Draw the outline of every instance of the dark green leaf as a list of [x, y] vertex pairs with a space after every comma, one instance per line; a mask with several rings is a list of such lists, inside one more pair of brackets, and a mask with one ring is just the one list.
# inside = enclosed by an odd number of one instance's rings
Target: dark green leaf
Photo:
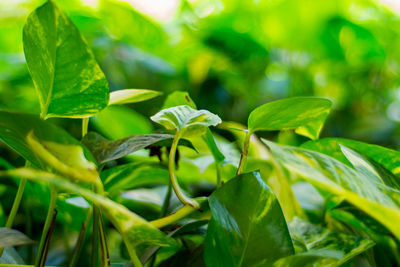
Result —
[[196, 110], [188, 106], [184, 105], [162, 110], [156, 114], [151, 117], [151, 120], [162, 125], [168, 130], [172, 130], [177, 132], [180, 137], [189, 137], [204, 134], [208, 126], [215, 126], [221, 123], [221, 119], [216, 115], [206, 110]]
[[240, 175], [230, 180], [212, 194], [209, 200], [212, 216], [208, 229], [205, 246], [205, 260], [208, 266], [260, 266], [276, 260], [282, 257], [288, 256], [294, 253], [293, 247], [283, 214], [279, 204], [273, 193], [263, 181], [258, 173], [254, 172]]
[[313, 97], [296, 97], [292, 98], [284, 99], [265, 104], [252, 111], [248, 119], [248, 126], [250, 133], [257, 131], [263, 130], [267, 131], [295, 129], [296, 133], [303, 135], [312, 139], [317, 139], [327, 116], [328, 116], [332, 104], [328, 99]]
[[[163, 145], [167, 145], [171, 146], [173, 136], [168, 134], [158, 134], [136, 135], [128, 137], [118, 140], [114, 141], [110, 141], [104, 138], [100, 135], [94, 132], [90, 132], [83, 138], [83, 143], [88, 147], [95, 157], [99, 164], [124, 157], [137, 151], [145, 148], [151, 145], [161, 146]], [[189, 146], [193, 148], [192, 144], [188, 141], [182, 138], [179, 145], [185, 145]]]
[[0, 227], [0, 246], [1, 248], [15, 246], [25, 245], [34, 243], [34, 241], [32, 240], [24, 234], [17, 230], [3, 227]]
[[109, 90], [107, 81], [86, 43], [75, 26], [62, 10], [57, 7], [52, 1], [48, 1], [29, 15], [23, 31], [24, 51], [28, 67], [36, 88], [41, 108], [41, 114], [42, 118], [55, 117], [87, 117], [95, 114], [107, 106], [109, 95]]

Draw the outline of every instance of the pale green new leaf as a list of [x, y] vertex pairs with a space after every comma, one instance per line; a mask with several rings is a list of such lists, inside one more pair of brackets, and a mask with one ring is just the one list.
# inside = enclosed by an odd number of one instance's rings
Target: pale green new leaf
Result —
[[107, 218], [134, 248], [142, 244], [164, 246], [175, 246], [175, 241], [160, 231], [151, 224], [136, 214], [132, 212], [122, 205], [115, 202], [105, 197], [92, 192], [68, 181], [59, 176], [52, 173], [37, 170], [29, 168], [21, 168], [7, 171], [0, 171], [0, 176], [7, 177], [12, 177], [28, 179], [34, 181], [43, 181], [52, 184], [62, 190], [73, 193], [79, 194], [100, 208], [103, 213]]
[[342, 197], [350, 203], [370, 216], [385, 226], [398, 238], [400, 238], [400, 229], [397, 224], [400, 220], [400, 201], [399, 192], [385, 185], [375, 182], [348, 166], [326, 155], [305, 149], [287, 146], [281, 146], [269, 141], [263, 140], [271, 149], [272, 153], [276, 159], [280, 163], [293, 173], [301, 177], [316, 187], [331, 193]]
[[315, 97], [294, 97], [271, 102], [263, 105], [253, 110], [250, 114], [248, 120], [248, 126], [250, 133], [262, 130], [263, 131], [286, 130], [295, 129], [296, 133], [303, 135], [312, 139], [317, 139], [325, 121], [330, 111], [332, 103], [327, 99]]
[[160, 124], [168, 130], [176, 131], [180, 137], [190, 137], [204, 134], [209, 126], [215, 126], [221, 123], [221, 119], [216, 115], [206, 110], [197, 110], [185, 105], [183, 105], [162, 110], [150, 118], [155, 122]]
[[162, 109], [165, 109], [177, 106], [185, 105], [189, 106], [194, 109], [198, 109], [196, 105], [189, 95], [188, 92], [182, 91], [175, 91], [167, 96], [166, 100], [164, 102]]
[[52, 1], [48, 1], [30, 14], [24, 27], [23, 34], [24, 51], [28, 67], [36, 89], [41, 107], [41, 114], [43, 118], [54, 117], [70, 117], [79, 118], [92, 116], [107, 106], [109, 95], [109, 90], [107, 81], [88, 46], [76, 27], [63, 11], [58, 8]]
[[162, 93], [157, 91], [144, 89], [125, 89], [123, 90], [119, 90], [111, 92], [110, 96], [109, 105], [117, 104], [118, 105], [131, 103], [135, 103], [145, 101], [161, 95]]

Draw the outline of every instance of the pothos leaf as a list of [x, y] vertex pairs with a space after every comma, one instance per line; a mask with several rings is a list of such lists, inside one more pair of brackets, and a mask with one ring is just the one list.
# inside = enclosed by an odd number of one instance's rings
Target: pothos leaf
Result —
[[294, 97], [271, 102], [261, 106], [252, 111], [248, 119], [248, 124], [249, 132], [251, 133], [262, 130], [266, 131], [295, 129], [296, 133], [303, 135], [312, 139], [317, 139], [327, 116], [328, 116], [332, 103], [327, 99], [315, 97]]
[[16, 246], [30, 244], [34, 243], [35, 242], [21, 232], [17, 230], [4, 227], [0, 227], [0, 247], [4, 248], [5, 247]]
[[162, 109], [165, 109], [173, 107], [182, 105], [186, 105], [194, 109], [197, 109], [196, 105], [189, 95], [188, 92], [180, 91], [176, 91], [170, 94], [169, 94], [164, 103]]
[[23, 36], [24, 51], [29, 71], [32, 77], [38, 95], [41, 108], [42, 118], [55, 117], [87, 117], [95, 114], [107, 106], [109, 95], [109, 90], [107, 81], [88, 46], [76, 27], [63, 11], [58, 8], [52, 1], [48, 1], [30, 14], [24, 27]]
[[293, 247], [283, 214], [279, 204], [273, 193], [263, 181], [257, 172], [241, 174], [232, 179], [223, 185], [213, 193], [209, 199], [210, 206], [212, 213], [212, 218], [209, 224], [205, 244], [205, 261], [208, 266], [262, 266], [283, 257], [291, 255], [294, 253]]
[[150, 118], [155, 122], [160, 124], [168, 130], [175, 130], [180, 137], [189, 137], [204, 134], [209, 126], [215, 126], [221, 123], [221, 119], [216, 115], [206, 110], [197, 110], [185, 105], [183, 105], [162, 110]]
[[135, 103], [140, 102], [151, 99], [158, 96], [162, 94], [162, 93], [157, 91], [144, 89], [126, 89], [122, 90], [119, 90], [111, 92], [110, 96], [109, 105], [118, 104], [118, 105], [122, 104]]
[[316, 187], [331, 193], [342, 197], [355, 206], [385, 226], [398, 238], [400, 238], [400, 231], [398, 225], [398, 221], [400, 221], [400, 201], [399, 192], [387, 186], [372, 181], [358, 172], [344, 164], [326, 155], [305, 149], [287, 146], [281, 146], [271, 142], [263, 140], [271, 149], [272, 153], [276, 159], [280, 163], [291, 172], [299, 176]]

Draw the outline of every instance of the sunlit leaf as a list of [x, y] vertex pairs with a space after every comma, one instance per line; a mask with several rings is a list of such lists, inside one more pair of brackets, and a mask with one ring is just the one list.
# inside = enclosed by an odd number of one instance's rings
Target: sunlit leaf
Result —
[[177, 132], [180, 137], [189, 137], [204, 134], [209, 126], [215, 126], [221, 123], [221, 119], [216, 115], [206, 110], [196, 110], [188, 106], [184, 105], [162, 110], [150, 118], [155, 122], [160, 124], [168, 130], [172, 130]]
[[263, 105], [257, 108], [250, 113], [248, 120], [248, 126], [251, 133], [262, 130], [266, 131], [295, 129], [296, 133], [303, 135], [312, 139], [317, 139], [327, 116], [331, 108], [331, 103], [328, 99], [313, 97], [294, 97], [271, 102]]
[[157, 91], [144, 89], [126, 89], [122, 90], [119, 90], [111, 92], [110, 96], [109, 105], [118, 104], [118, 105], [122, 104], [135, 103], [140, 102], [151, 99], [158, 96], [162, 94], [162, 93]]
[[107, 81], [89, 48], [78, 30], [65, 13], [56, 6], [52, 1], [48, 1], [29, 15], [23, 31], [24, 50], [28, 68], [34, 82], [39, 98], [42, 117], [87, 117], [95, 114], [108, 105], [109, 90]]
[[260, 266], [276, 260], [282, 257], [292, 255], [294, 252], [288, 229], [281, 209], [279, 204], [273, 193], [263, 181], [258, 172], [253, 172], [240, 175], [230, 180], [213, 193], [209, 199], [212, 215], [208, 228], [205, 246], [205, 259], [207, 266]]

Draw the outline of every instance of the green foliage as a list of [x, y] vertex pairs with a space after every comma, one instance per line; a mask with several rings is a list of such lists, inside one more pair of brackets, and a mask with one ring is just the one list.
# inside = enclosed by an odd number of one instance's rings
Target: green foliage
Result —
[[108, 104], [109, 91], [106, 78], [95, 60], [93, 55], [74, 24], [52, 1], [48, 1], [42, 6], [38, 8], [30, 15], [24, 28], [24, 49], [28, 67], [36, 88], [39, 97], [41, 108], [41, 114], [42, 118], [55, 117], [87, 117], [95, 114], [104, 108]]
[[[126, 3], [103, 0], [94, 8], [92, 1], [48, 1], [37, 8], [38, 2], [0, 1], [0, 10], [6, 10], [0, 18], [0, 221], [0, 263], [36, 266], [264, 266], [400, 266], [400, 179], [400, 152], [396, 151], [399, 119], [398, 78], [398, 17], [367, 0], [336, 1], [309, 1], [306, 6], [299, 0], [271, 1], [182, 1], [167, 23], [153, 19]], [[320, 135], [346, 137], [318, 139]], [[392, 149], [371, 143], [389, 144]], [[154, 90], [122, 88], [154, 88]]]

